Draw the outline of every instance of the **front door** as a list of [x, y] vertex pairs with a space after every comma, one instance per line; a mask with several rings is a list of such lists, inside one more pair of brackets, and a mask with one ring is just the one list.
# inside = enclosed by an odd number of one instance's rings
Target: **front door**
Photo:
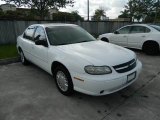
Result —
[[128, 36], [130, 33], [131, 26], [126, 26], [128, 27], [124, 27], [116, 31], [111, 38], [111, 43], [115, 44], [125, 47], [129, 46], [128, 45]]
[[[48, 50], [49, 48], [42, 45], [37, 45], [34, 43], [31, 48], [32, 54], [34, 58], [33, 57], [33, 62], [44, 69], [46, 69], [47, 71], [48, 65]], [[38, 28], [37, 26], [37, 28], [34, 35], [34, 41], [39, 40], [45, 40], [47, 41], [45, 33], [44, 28], [39, 26]]]

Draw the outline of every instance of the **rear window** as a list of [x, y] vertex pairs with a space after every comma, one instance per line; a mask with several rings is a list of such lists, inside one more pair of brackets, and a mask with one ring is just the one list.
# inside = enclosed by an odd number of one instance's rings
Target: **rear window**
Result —
[[135, 33], [149, 33], [150, 31], [150, 29], [146, 27], [142, 26], [132, 26], [131, 32], [129, 32], [134, 34]]
[[160, 26], [155, 25], [151, 25], [149, 26], [159, 31], [160, 33]]

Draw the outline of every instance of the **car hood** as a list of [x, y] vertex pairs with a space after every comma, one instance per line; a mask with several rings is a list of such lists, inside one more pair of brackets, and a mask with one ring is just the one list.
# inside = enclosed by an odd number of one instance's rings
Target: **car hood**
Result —
[[[74, 44], [58, 46], [57, 48], [61, 51], [67, 54], [69, 60], [70, 56], [71, 55], [79, 58], [78, 60], [84, 60], [84, 59], [91, 63], [91, 64], [97, 66], [95, 65], [101, 66], [105, 65], [112, 66], [124, 63], [129, 61], [133, 59], [135, 56], [134, 52], [131, 51], [122, 47], [112, 44], [96, 40], [98, 41], [87, 42]], [[75, 61], [77, 62], [79, 61]]]

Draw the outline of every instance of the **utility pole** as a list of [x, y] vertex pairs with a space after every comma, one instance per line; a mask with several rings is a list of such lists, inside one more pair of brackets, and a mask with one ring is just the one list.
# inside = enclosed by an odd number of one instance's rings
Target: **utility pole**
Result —
[[88, 22], [89, 20], [89, 0], [87, 0], [87, 4], [88, 12]]

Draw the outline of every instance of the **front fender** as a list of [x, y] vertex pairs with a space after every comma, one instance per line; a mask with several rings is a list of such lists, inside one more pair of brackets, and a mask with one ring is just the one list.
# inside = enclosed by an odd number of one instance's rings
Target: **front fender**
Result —
[[100, 40], [103, 38], [107, 38], [109, 40], [112, 34], [113, 33], [105, 33], [107, 34], [103, 34], [98, 37], [99, 41]]
[[85, 73], [84, 68], [86, 65], [91, 65], [93, 64], [89, 62], [83, 58], [81, 58], [81, 57], [70, 54], [67, 54], [63, 52], [59, 51], [58, 51], [54, 53], [48, 53], [51, 55], [49, 59], [50, 59], [49, 63], [52, 68], [52, 63], [56, 61], [57, 62], [62, 63], [60, 64], [64, 65], [69, 71], [71, 75], [73, 71], [75, 73], [83, 74]]

